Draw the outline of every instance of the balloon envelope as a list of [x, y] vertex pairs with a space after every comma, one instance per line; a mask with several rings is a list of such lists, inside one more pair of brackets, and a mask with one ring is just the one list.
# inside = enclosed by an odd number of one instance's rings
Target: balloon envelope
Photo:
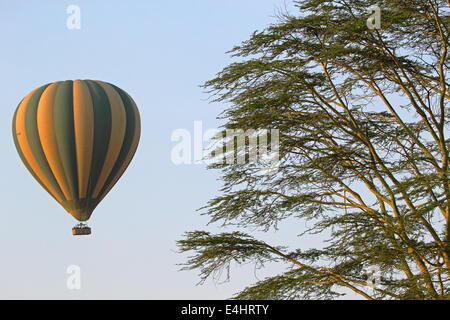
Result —
[[80, 221], [87, 221], [95, 208], [119, 179], [131, 161], [137, 148], [140, 136], [140, 116], [135, 102], [125, 91], [109, 83], [93, 80], [69, 80], [47, 84], [32, 91], [20, 102], [15, 112], [12, 125], [14, 142], [20, 157], [27, 168], [40, 185], [74, 217]]

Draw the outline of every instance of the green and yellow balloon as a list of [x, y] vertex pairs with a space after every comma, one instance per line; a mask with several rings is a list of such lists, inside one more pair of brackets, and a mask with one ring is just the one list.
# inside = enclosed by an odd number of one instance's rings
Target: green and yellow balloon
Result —
[[140, 118], [138, 109], [132, 98], [123, 90], [114, 85], [105, 82], [93, 80], [69, 80], [47, 84], [32, 91], [20, 102], [15, 112], [12, 125], [14, 142], [20, 157], [29, 171], [45, 190], [75, 218], [82, 222], [88, 220], [96, 207], [123, 174], [133, 157], [137, 148], [140, 136]]

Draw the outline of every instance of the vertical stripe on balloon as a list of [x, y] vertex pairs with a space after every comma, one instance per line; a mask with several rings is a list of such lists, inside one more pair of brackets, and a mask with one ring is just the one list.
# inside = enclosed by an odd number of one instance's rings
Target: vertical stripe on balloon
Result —
[[30, 98], [37, 89], [26, 96], [19, 105], [15, 112], [13, 119], [13, 138], [20, 156], [23, 162], [27, 168], [33, 176], [41, 185], [45, 190], [49, 193], [59, 202], [63, 200], [59, 194], [52, 187], [39, 166], [36, 161], [32, 153], [26, 137], [25, 124], [25, 110], [27, 105]]
[[74, 127], [73, 98], [72, 80], [61, 82], [56, 89], [53, 104], [53, 123], [56, 136], [57, 147], [59, 159], [62, 165], [71, 199], [78, 199], [78, 180], [76, 154], [75, 136]]
[[37, 118], [36, 116], [38, 131], [40, 140], [45, 156], [54, 175], [67, 201], [73, 199], [61, 160], [56, 136], [55, 127], [54, 111], [55, 105], [54, 103], [57, 89], [61, 82], [55, 82], [45, 89], [40, 98], [37, 110]]
[[93, 192], [99, 178], [100, 174], [106, 155], [109, 143], [111, 131], [111, 113], [108, 99], [103, 89], [96, 82], [89, 80], [84, 81], [87, 85], [91, 95], [94, 108], [94, 137], [93, 154], [92, 158], [90, 178], [87, 195], [92, 198]]
[[82, 80], [75, 80], [73, 83], [73, 102], [74, 124], [77, 163], [78, 179], [78, 191], [80, 199], [86, 198], [91, 166], [94, 140], [94, 115], [92, 99], [87, 85]]
[[120, 96], [110, 85], [100, 81], [96, 81], [103, 89], [108, 97], [111, 113], [111, 132], [107, 152], [100, 175], [92, 195], [93, 198], [97, 198], [99, 193], [110, 173], [116, 161], [121, 149], [124, 138], [126, 125], [126, 115], [123, 103]]
[[25, 113], [24, 118], [24, 122], [26, 139], [30, 148], [31, 153], [36, 161], [37, 167], [33, 167], [33, 170], [37, 170], [38, 166], [51, 186], [51, 190], [55, 191], [61, 199], [65, 200], [65, 197], [49, 165], [43, 150], [38, 131], [37, 124], [37, 109], [42, 93], [47, 89], [49, 85], [44, 85], [36, 90], [31, 96], [26, 106], [23, 111]]
[[140, 136], [140, 119], [139, 112], [135, 103], [131, 97], [124, 91], [119, 88], [114, 86], [114, 87], [120, 95], [126, 107], [127, 117], [128, 123], [125, 141], [122, 147], [121, 153], [114, 169], [103, 189], [99, 198], [100, 202], [117, 182], [125, 171], [132, 159], [136, 151]]

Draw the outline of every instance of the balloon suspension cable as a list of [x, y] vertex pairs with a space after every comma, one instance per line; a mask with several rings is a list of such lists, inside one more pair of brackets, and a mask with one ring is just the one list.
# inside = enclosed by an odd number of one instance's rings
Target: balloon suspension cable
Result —
[[90, 227], [86, 224], [88, 223], [85, 223], [81, 222], [77, 224], [73, 227], [76, 228], [81, 228]]

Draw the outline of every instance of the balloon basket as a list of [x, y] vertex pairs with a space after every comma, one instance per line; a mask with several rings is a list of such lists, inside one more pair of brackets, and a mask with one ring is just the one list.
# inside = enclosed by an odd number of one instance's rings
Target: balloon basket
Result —
[[76, 225], [72, 228], [72, 233], [74, 236], [79, 235], [87, 235], [91, 234], [91, 228], [86, 224], [80, 223]]

